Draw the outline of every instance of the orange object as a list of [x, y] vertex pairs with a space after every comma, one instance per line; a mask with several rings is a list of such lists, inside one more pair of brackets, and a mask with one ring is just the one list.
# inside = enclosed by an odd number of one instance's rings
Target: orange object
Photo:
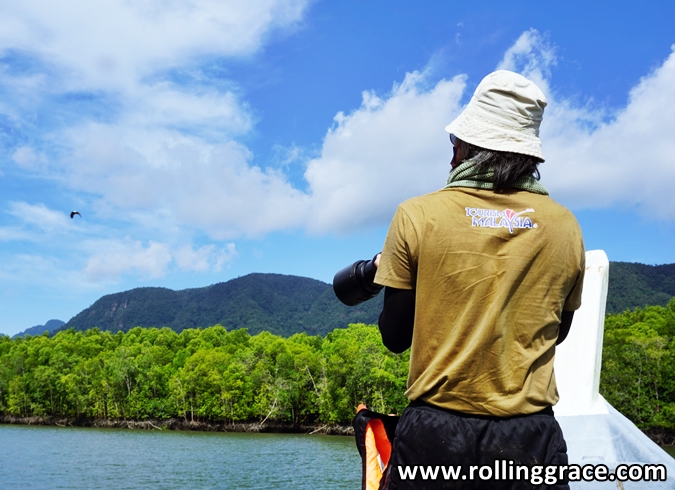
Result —
[[377, 490], [390, 459], [392, 448], [392, 443], [398, 418], [397, 416], [386, 415], [370, 411], [361, 403], [357, 409], [357, 415], [354, 420], [354, 426], [357, 446], [362, 458], [362, 490]]

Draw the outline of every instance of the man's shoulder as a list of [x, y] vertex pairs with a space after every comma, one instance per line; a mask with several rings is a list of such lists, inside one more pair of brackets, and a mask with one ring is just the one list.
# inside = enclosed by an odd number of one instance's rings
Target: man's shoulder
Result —
[[458, 187], [446, 188], [410, 198], [400, 204], [400, 208], [409, 209], [436, 204], [453, 202], [462, 205], [467, 205], [482, 203], [487, 206], [493, 206], [516, 205], [521, 204], [526, 205], [535, 204], [552, 212], [574, 216], [568, 209], [548, 196], [525, 191], [520, 191], [509, 194], [498, 194], [490, 190]]
[[462, 192], [447, 192], [449, 189], [443, 189], [425, 194], [416, 196], [408, 199], [399, 204], [397, 213], [406, 215], [414, 221], [419, 220], [424, 220], [431, 216], [441, 213], [446, 213], [448, 208], [463, 209], [464, 203], [460, 196]]
[[577, 222], [576, 218], [572, 211], [563, 205], [559, 203], [549, 196], [540, 196], [539, 202], [541, 202], [540, 207], [541, 207], [548, 212], [553, 215], [557, 215], [562, 219], [567, 219], [575, 223]]
[[577, 220], [574, 214], [566, 207], [556, 201], [548, 195], [544, 195], [521, 191], [514, 195], [514, 198], [518, 200], [520, 206], [523, 207], [533, 208], [537, 215], [546, 220], [552, 223], [556, 223], [556, 226], [566, 228], [580, 228]]
[[464, 196], [464, 188], [446, 188], [416, 196], [408, 199], [402, 202], [398, 207], [405, 208], [411, 208], [420, 207], [442, 202], [455, 201], [461, 201], [463, 194]]

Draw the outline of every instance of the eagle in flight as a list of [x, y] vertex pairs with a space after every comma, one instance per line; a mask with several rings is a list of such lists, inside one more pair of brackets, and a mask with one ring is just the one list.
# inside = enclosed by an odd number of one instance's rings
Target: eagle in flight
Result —
[[71, 219], [74, 218], [75, 215], [77, 215], [81, 217], [81, 214], [77, 211], [73, 211], [70, 213], [70, 217]]

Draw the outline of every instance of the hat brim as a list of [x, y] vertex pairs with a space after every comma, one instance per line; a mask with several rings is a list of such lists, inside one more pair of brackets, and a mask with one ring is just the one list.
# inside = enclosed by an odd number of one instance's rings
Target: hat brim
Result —
[[491, 150], [518, 153], [536, 157], [544, 161], [540, 139], [533, 129], [527, 128], [522, 130], [502, 125], [495, 121], [480, 116], [469, 110], [465, 109], [458, 117], [445, 127], [445, 131], [470, 144]]

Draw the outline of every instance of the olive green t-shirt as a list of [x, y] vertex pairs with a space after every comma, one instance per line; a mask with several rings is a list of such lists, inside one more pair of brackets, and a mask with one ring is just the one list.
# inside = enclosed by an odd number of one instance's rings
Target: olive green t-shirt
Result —
[[392, 221], [374, 282], [389, 287], [415, 290], [416, 302], [407, 397], [465, 413], [504, 416], [533, 413], [557, 402], [558, 398], [553, 367], [555, 348], [562, 311], [579, 309], [585, 264], [585, 255], [580, 227], [571, 212], [547, 196], [523, 191], [506, 195], [487, 190], [467, 188], [449, 188], [408, 200], [400, 205]]

